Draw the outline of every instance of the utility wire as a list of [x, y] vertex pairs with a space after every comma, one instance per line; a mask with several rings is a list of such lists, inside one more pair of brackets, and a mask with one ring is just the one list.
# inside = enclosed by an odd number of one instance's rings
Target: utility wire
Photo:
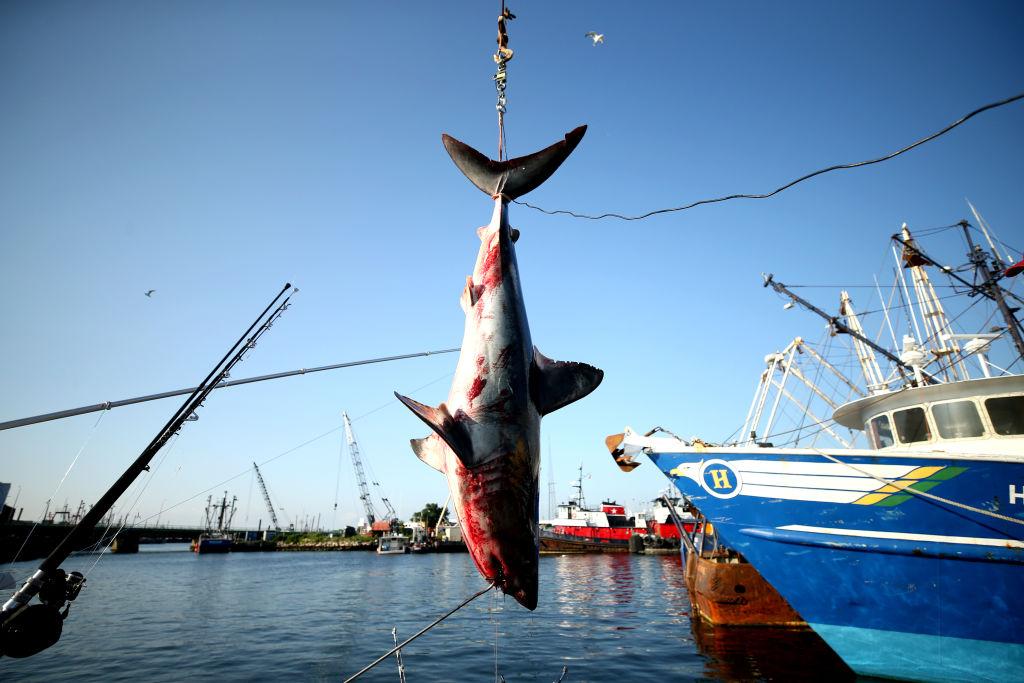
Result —
[[834, 165], [809, 173], [766, 194], [733, 194], [716, 198], [699, 200], [683, 206], [654, 210], [638, 216], [628, 216], [616, 213], [606, 213], [598, 215], [582, 214], [567, 210], [548, 210], [517, 199], [512, 201], [516, 203], [550, 215], [562, 214], [577, 218], [592, 220], [599, 220], [607, 218], [615, 218], [628, 221], [641, 220], [659, 214], [682, 211], [706, 204], [718, 203], [736, 199], [767, 199], [797, 184], [814, 177], [831, 171], [855, 168], [875, 164], [891, 159], [939, 137], [967, 121], [980, 113], [1024, 99], [1024, 92], [1005, 99], [987, 104], [974, 110], [942, 129], [903, 148], [879, 158], [851, 163]]

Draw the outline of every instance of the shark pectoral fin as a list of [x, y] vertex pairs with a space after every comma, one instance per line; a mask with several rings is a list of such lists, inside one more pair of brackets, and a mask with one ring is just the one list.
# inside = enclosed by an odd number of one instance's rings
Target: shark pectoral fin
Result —
[[535, 406], [541, 415], [546, 415], [584, 397], [596, 389], [603, 379], [603, 371], [588, 364], [583, 363], [551, 360], [534, 347], [534, 355], [530, 378], [530, 393]]
[[425, 405], [395, 392], [395, 396], [435, 432], [463, 463], [473, 463], [473, 457], [472, 442], [464, 425], [460, 424], [450, 413], [444, 403], [436, 408]]
[[426, 437], [419, 439], [411, 439], [410, 443], [415, 454], [423, 462], [441, 473], [445, 473], [444, 464], [444, 453], [445, 443], [435, 434], [431, 433]]
[[463, 311], [468, 314], [470, 309], [475, 305], [478, 299], [478, 295], [471, 276], [467, 276], [466, 284], [460, 297], [460, 305]]
[[515, 228], [510, 228], [511, 242], [516, 243], [520, 236], [520, 231]]

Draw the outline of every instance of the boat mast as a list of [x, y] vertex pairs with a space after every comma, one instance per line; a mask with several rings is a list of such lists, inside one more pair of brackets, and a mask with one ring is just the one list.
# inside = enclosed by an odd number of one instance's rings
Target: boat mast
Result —
[[[946, 314], [924, 267], [928, 262], [921, 258], [906, 223], [901, 226], [902, 241], [906, 245], [913, 245], [909, 248], [905, 247], [903, 255], [904, 267], [909, 270], [925, 331], [924, 343], [930, 342], [932, 354], [940, 361], [940, 366], [948, 381], [953, 381], [970, 379], [967, 371], [960, 361], [961, 349], [956, 339], [949, 337], [952, 331]], [[943, 362], [948, 358], [948, 367], [943, 367]]]
[[582, 461], [579, 466], [579, 478], [574, 486], [577, 490], [577, 505], [581, 510], [585, 510], [586, 506], [582, 488], [582, 482], [584, 478], [583, 474]]
[[995, 302], [1006, 323], [1006, 327], [1020, 357], [1024, 357], [1024, 338], [1021, 333], [1021, 324], [1006, 303], [1003, 290], [997, 283], [986, 262], [985, 254], [979, 246], [975, 246], [969, 232], [970, 225], [965, 219], [958, 223], [963, 229], [969, 248], [968, 257], [982, 279], [982, 284], [976, 284], [957, 275], [951, 268], [943, 267], [937, 263], [915, 245], [905, 241], [898, 235], [893, 235], [892, 239], [912, 252], [914, 256], [923, 259], [927, 264], [937, 266], [950, 278], [970, 289], [972, 293], [980, 294]]
[[975, 245], [969, 231], [970, 225], [966, 220], [962, 220], [960, 224], [964, 232], [969, 248], [968, 256], [982, 278], [982, 283], [978, 288], [987, 296], [995, 302], [1004, 318], [1008, 330], [1014, 342], [1019, 357], [1024, 357], [1024, 339], [1021, 334], [1021, 324], [1007, 304], [1003, 295], [1003, 290], [997, 283], [986, 261], [986, 256], [980, 246]]
[[858, 317], [852, 306], [852, 301], [847, 291], [843, 289], [840, 294], [840, 314], [846, 316], [847, 324], [859, 334], [852, 337], [854, 348], [865, 379], [865, 386], [869, 394], [879, 394], [888, 392], [888, 384], [884, 379], [873, 351], [861, 341], [863, 330]]
[[990, 235], [990, 228], [981, 216], [972, 203], [968, 200], [967, 202], [977, 222], [979, 227], [985, 238], [994, 257], [994, 262], [998, 270], [1004, 270], [1006, 267], [1006, 260], [1001, 255], [998, 250], [995, 242]]

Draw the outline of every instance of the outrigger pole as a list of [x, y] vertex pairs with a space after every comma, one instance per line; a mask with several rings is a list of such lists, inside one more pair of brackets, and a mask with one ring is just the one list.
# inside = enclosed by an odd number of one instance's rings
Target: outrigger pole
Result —
[[[783, 294], [810, 311], [825, 319], [838, 331], [859, 340], [891, 361], [895, 364], [903, 377], [912, 384], [916, 383], [913, 373], [914, 369], [897, 356], [856, 331], [844, 323], [836, 316], [832, 316], [789, 290], [783, 283], [775, 281], [772, 274], [766, 274], [764, 278], [764, 287], [771, 287], [778, 293]], [[923, 376], [930, 382], [933, 378], [924, 372]], [[904, 372], [910, 370], [910, 377]]]
[[[0, 609], [0, 654], [18, 658], [33, 655], [55, 644], [61, 636], [63, 622], [69, 612], [69, 603], [77, 597], [86, 578], [76, 570], [67, 575], [60, 566], [86, 535], [90, 533], [128, 487], [144, 472], [155, 455], [200, 407], [211, 392], [222, 382], [231, 369], [286, 310], [291, 294], [280, 300], [292, 286], [287, 282], [280, 292], [199, 385], [137, 458], [41, 564], [33, 575]], [[33, 605], [28, 604], [38, 594], [40, 602]]]
[[[198, 387], [184, 389], [168, 391], [115, 401], [110, 401], [3, 422], [0, 422], [0, 431], [89, 413], [121, 407], [134, 404], [193, 393]], [[453, 348], [339, 363], [335, 364], [275, 373], [217, 383], [213, 388], [218, 389], [276, 379], [362, 365], [380, 363], [459, 351], [459, 348]]]

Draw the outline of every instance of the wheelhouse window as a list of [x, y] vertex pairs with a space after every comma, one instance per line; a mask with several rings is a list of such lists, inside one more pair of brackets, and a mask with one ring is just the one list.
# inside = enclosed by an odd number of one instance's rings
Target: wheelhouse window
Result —
[[996, 434], [1003, 435], [1017, 435], [1024, 434], [1024, 396], [1010, 396], [986, 399], [985, 404], [990, 419]]
[[911, 443], [927, 441], [931, 439], [930, 429], [924, 409], [920, 407], [915, 407], [894, 412], [892, 417], [901, 443]]
[[958, 401], [949, 403], [934, 404], [931, 409], [940, 435], [946, 439], [968, 438], [982, 436], [984, 428], [975, 404], [971, 401]]
[[875, 448], [885, 448], [893, 445], [894, 441], [888, 416], [884, 414], [873, 418], [869, 421], [867, 431], [871, 445]]

